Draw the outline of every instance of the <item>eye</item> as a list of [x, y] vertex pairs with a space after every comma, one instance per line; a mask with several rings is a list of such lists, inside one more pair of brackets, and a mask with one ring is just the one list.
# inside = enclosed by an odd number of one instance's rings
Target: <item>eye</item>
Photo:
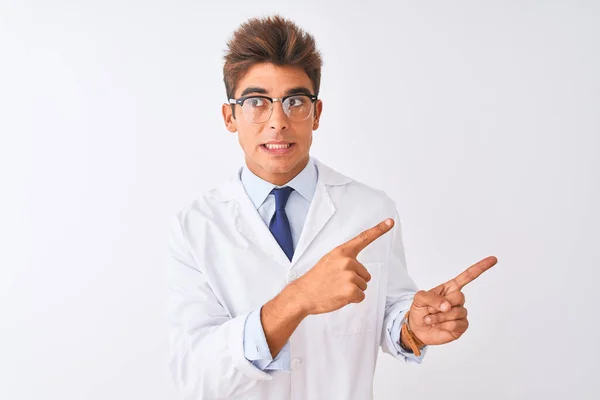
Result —
[[263, 107], [265, 104], [265, 99], [257, 97], [253, 97], [255, 98], [248, 98], [246, 101], [250, 107], [255, 108]]
[[300, 107], [304, 105], [306, 101], [306, 97], [304, 96], [295, 96], [288, 98], [289, 107]]

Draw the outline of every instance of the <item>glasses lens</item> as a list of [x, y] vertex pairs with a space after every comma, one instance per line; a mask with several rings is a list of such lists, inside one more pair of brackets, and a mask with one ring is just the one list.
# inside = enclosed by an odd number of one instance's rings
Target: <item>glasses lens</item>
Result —
[[244, 101], [243, 106], [243, 110], [244, 116], [248, 121], [256, 123], [259, 122], [263, 122], [269, 119], [271, 111], [271, 102], [265, 98], [257, 97], [249, 97]]
[[312, 102], [310, 97], [305, 95], [294, 95], [296, 96], [288, 97], [283, 103], [283, 107], [284, 111], [290, 120], [301, 121], [307, 119], [310, 115], [312, 108]]

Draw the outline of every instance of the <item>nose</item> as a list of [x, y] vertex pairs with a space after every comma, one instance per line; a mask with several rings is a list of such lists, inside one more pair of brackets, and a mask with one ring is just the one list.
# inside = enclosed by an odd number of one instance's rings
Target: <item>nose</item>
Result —
[[273, 109], [272, 114], [269, 120], [269, 124], [271, 129], [278, 130], [283, 130], [287, 128], [289, 121], [283, 110], [283, 104], [279, 101], [273, 102]]

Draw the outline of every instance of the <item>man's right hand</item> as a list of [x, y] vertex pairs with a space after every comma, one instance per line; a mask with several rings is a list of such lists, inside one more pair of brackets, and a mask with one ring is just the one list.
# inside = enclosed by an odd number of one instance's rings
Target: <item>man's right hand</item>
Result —
[[320, 259], [318, 263], [299, 279], [290, 284], [289, 288], [293, 288], [298, 294], [294, 297], [300, 303], [299, 305], [306, 315], [331, 312], [341, 308], [351, 303], [358, 303], [365, 299], [364, 292], [371, 277], [367, 270], [357, 259], [358, 254], [370, 244], [390, 230], [394, 224], [394, 219], [388, 218], [375, 226], [361, 233], [349, 241], [338, 246]]

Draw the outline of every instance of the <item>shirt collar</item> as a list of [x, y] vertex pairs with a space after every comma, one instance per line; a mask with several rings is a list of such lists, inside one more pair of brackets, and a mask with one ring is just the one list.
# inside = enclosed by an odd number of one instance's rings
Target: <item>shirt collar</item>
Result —
[[267, 181], [257, 176], [244, 165], [240, 173], [240, 178], [245, 190], [257, 210], [266, 199], [274, 187], [290, 186], [309, 202], [311, 202], [316, 189], [318, 175], [318, 171], [313, 159], [309, 155], [309, 161], [303, 170], [286, 184], [278, 186]]

